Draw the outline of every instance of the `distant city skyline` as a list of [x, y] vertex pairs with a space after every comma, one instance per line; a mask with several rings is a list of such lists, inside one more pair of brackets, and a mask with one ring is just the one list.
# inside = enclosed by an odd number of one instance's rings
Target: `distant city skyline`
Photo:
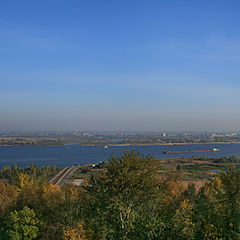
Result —
[[35, 1], [25, 0], [21, 1], [12, 0], [1, 3], [0, 14], [0, 131], [31, 130], [124, 131], [227, 131], [240, 131], [240, 73], [239, 69], [240, 63], [240, 2], [236, 0], [169, 1], [143, 0], [124, 1], [119, 2], [107, 0], [78, 1], [50, 0]]

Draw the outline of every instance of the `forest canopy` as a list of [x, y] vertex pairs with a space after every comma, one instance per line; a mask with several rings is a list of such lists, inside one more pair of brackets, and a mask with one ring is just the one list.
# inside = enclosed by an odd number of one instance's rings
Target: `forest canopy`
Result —
[[236, 168], [232, 168], [215, 176], [201, 188], [197, 189], [194, 184], [189, 184], [186, 188], [175, 174], [164, 177], [160, 176], [161, 166], [158, 160], [151, 156], [133, 152], [126, 152], [120, 157], [112, 156], [106, 164], [94, 174], [90, 175], [81, 186], [70, 185], [61, 187], [48, 183], [47, 179], [58, 171], [55, 166], [42, 168], [32, 165], [27, 169], [22, 169], [14, 166], [6, 171], [0, 182], [0, 239], [66, 239], [103, 240], [112, 239], [117, 240], [128, 239], [132, 240], [142, 239], [157, 240], [161, 239], [184, 240], [194, 239], [198, 240], [207, 239], [240, 239], [240, 210], [239, 206], [240, 200], [240, 171]]

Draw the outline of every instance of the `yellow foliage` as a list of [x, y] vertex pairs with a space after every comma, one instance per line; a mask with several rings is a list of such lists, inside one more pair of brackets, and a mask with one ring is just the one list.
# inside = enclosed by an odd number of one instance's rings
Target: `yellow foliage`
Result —
[[205, 239], [208, 240], [223, 240], [226, 239], [222, 237], [222, 229], [213, 225], [214, 224], [209, 224], [205, 226]]
[[20, 189], [21, 188], [22, 188], [26, 185], [30, 184], [31, 180], [30, 182], [30, 178], [29, 175], [22, 173], [21, 172], [18, 176]]
[[48, 185], [43, 187], [43, 189], [42, 198], [46, 205], [50, 208], [54, 208], [59, 204], [63, 203], [64, 201], [64, 192], [62, 191], [60, 186], [56, 186], [52, 184], [50, 184]]
[[221, 177], [216, 177], [211, 181], [213, 182], [208, 183], [204, 186], [204, 190], [206, 195], [212, 194], [216, 192], [216, 191], [220, 191], [222, 188], [223, 184], [221, 179], [219, 178]]

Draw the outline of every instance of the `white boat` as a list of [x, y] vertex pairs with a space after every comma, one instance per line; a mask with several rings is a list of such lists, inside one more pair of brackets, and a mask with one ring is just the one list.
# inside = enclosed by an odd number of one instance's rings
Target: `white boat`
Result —
[[215, 148], [213, 148], [212, 151], [219, 151], [219, 149]]
[[109, 147], [107, 146], [106, 144], [104, 147], [105, 149]]

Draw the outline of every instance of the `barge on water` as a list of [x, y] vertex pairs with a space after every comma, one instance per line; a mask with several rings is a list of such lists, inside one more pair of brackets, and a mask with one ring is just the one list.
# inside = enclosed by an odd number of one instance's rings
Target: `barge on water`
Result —
[[203, 152], [209, 152], [214, 151], [212, 152], [219, 151], [219, 149], [215, 148], [211, 148], [213, 149], [201, 150], [189, 150], [175, 151], [165, 151], [162, 153], [167, 154], [183, 153], [188, 153]]

